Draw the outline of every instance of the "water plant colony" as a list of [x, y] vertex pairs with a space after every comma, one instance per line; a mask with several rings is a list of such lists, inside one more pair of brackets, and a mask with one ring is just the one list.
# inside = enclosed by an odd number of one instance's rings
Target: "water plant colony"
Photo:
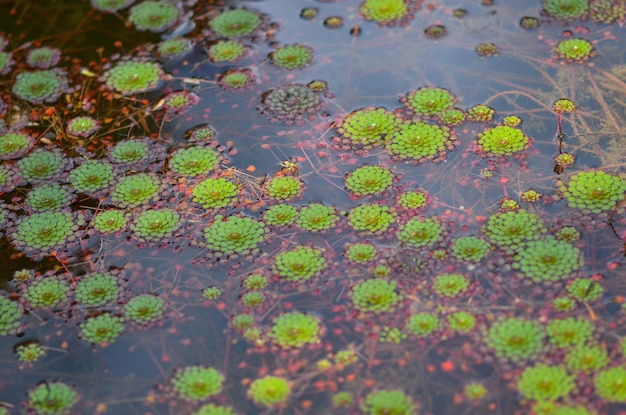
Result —
[[409, 0], [230, 2], [91, 0], [91, 4], [56, 4], [62, 13], [75, 8], [74, 25], [50, 23], [54, 34], [31, 25], [54, 11], [18, 3], [8, 13], [16, 29], [0, 35], [0, 221], [2, 256], [0, 414], [154, 413], [207, 415], [250, 414], [619, 414], [626, 408], [626, 289], [622, 280], [626, 231], [623, 120], [626, 79], [623, 45], [626, 2], [619, 0], [552, 0], [517, 2], [515, 11], [489, 1], [458, 4]]

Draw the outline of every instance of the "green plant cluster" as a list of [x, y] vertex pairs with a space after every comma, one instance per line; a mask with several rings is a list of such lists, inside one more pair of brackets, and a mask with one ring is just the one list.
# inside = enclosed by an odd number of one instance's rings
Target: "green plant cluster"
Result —
[[218, 178], [212, 178], [206, 179], [194, 187], [192, 191], [192, 200], [206, 209], [215, 209], [224, 208], [236, 204], [240, 193], [240, 189], [238, 185], [225, 178], [222, 177]]
[[557, 58], [566, 60], [570, 62], [582, 63], [591, 58], [594, 54], [594, 49], [592, 43], [587, 40], [578, 38], [571, 38], [560, 41], [557, 45], [555, 52]]
[[539, 353], [544, 347], [544, 343], [545, 333], [543, 328], [539, 323], [525, 319], [512, 317], [504, 319], [495, 322], [487, 332], [484, 339], [485, 344], [489, 346], [494, 352], [497, 357], [501, 359], [507, 359], [515, 363], [524, 361], [533, 357]]
[[114, 181], [114, 170], [112, 165], [106, 161], [94, 160], [87, 160], [79, 166], [75, 168], [69, 173], [68, 180], [69, 182], [77, 192], [92, 194], [105, 189]]
[[37, 213], [24, 217], [17, 225], [15, 229], [10, 235], [13, 245], [19, 250], [30, 256], [39, 257], [49, 255], [55, 251], [63, 249], [67, 243], [74, 240], [78, 236], [79, 223], [75, 218], [73, 214], [69, 212], [58, 212], [47, 212]]
[[626, 368], [619, 366], [615, 366], [599, 372], [594, 379], [594, 387], [597, 395], [609, 402], [617, 402], [622, 403], [626, 402]]
[[151, 146], [147, 140], [139, 139], [131, 139], [118, 142], [110, 148], [109, 155], [112, 161], [121, 164], [134, 164], [146, 160], [149, 155]]
[[171, 27], [176, 23], [181, 12], [181, 10], [173, 3], [161, 0], [159, 1], [148, 1], [144, 1], [132, 7], [128, 19], [134, 25], [137, 30], [143, 30], [155, 32], [162, 32]]
[[296, 177], [290, 176], [279, 176], [271, 179], [265, 183], [265, 193], [271, 198], [280, 201], [285, 201], [301, 195], [303, 188], [303, 184], [301, 180]]
[[137, 173], [137, 174], [126, 176], [118, 179], [110, 195], [113, 203], [118, 207], [123, 208], [131, 208], [146, 204], [154, 199], [158, 196], [161, 186], [161, 181], [157, 175], [146, 173]]
[[193, 415], [238, 415], [230, 407], [218, 405], [210, 404], [206, 404], [201, 407], [196, 411], [191, 414]]
[[379, 279], [371, 279], [353, 285], [350, 294], [355, 307], [358, 311], [380, 313], [388, 311], [396, 306], [401, 297], [396, 291], [396, 282]]
[[409, 92], [404, 100], [404, 104], [409, 111], [418, 115], [427, 116], [439, 115], [444, 111], [451, 108], [455, 102], [455, 97], [446, 89], [435, 87], [421, 87], [419, 89]]
[[568, 374], [566, 369], [562, 366], [550, 366], [542, 364], [526, 368], [523, 372], [518, 382], [518, 390], [524, 397], [538, 401], [542, 400], [555, 401], [561, 398], [568, 396], [575, 386], [574, 377]]
[[423, 162], [428, 160], [441, 159], [445, 159], [446, 151], [456, 139], [456, 134], [446, 126], [440, 126], [418, 121], [411, 121], [402, 124], [399, 131], [393, 134], [387, 145], [387, 151], [393, 158], [401, 160], [410, 159], [416, 162]]
[[366, 396], [362, 406], [363, 413], [369, 415], [391, 414], [398, 415], [411, 415], [415, 414], [416, 407], [410, 397], [400, 390], [379, 390], [381, 391], [371, 392]]
[[396, 114], [382, 107], [368, 107], [348, 113], [340, 123], [337, 130], [338, 139], [344, 144], [353, 147], [369, 149], [373, 147], [380, 147], [387, 143], [390, 139], [400, 128], [402, 121]]
[[365, 263], [373, 261], [377, 258], [378, 251], [374, 245], [370, 243], [358, 243], [350, 245], [345, 252], [345, 257], [349, 260], [356, 263]]
[[34, 363], [44, 356], [46, 355], [46, 350], [39, 343], [35, 342], [27, 342], [29, 343], [19, 345], [15, 349], [19, 362], [24, 363], [30, 364]]
[[298, 216], [296, 219], [296, 226], [304, 230], [312, 232], [318, 232], [327, 230], [333, 227], [339, 219], [332, 206], [328, 206], [318, 203], [313, 203], [301, 208]]
[[79, 400], [79, 396], [76, 390], [62, 381], [47, 382], [41, 382], [37, 387], [28, 391], [28, 396], [27, 407], [32, 409], [36, 415], [61, 415], [68, 414]]
[[543, 7], [547, 14], [552, 17], [559, 19], [567, 20], [579, 18], [585, 15], [589, 8], [589, 0], [544, 0]]
[[275, 261], [273, 267], [273, 272], [282, 278], [288, 281], [305, 281], [322, 272], [327, 266], [326, 261], [321, 250], [304, 246], [300, 246], [288, 251], [283, 251], [276, 255]]
[[171, 238], [174, 234], [182, 225], [182, 218], [174, 209], [162, 208], [160, 209], [153, 209], [140, 212], [134, 219], [130, 226], [133, 238], [141, 242], [147, 243], [164, 242]]
[[81, 116], [70, 119], [67, 123], [66, 131], [68, 135], [76, 137], [88, 137], [95, 133], [99, 129], [100, 125], [99, 121], [91, 117], [87, 116]]
[[434, 332], [439, 328], [439, 319], [436, 314], [428, 312], [421, 312], [414, 314], [410, 315], [407, 321], [405, 329], [408, 333], [412, 334], [419, 338], [427, 337]]
[[181, 58], [191, 51], [192, 46], [190, 40], [186, 38], [182, 37], [176, 37], [172, 38], [166, 39], [160, 42], [157, 47], [157, 50], [160, 56], [166, 58]]
[[170, 382], [173, 391], [178, 398], [194, 402], [204, 401], [215, 395], [219, 394], [223, 388], [224, 376], [215, 369], [211, 367], [197, 366], [188, 366], [176, 371]]
[[565, 359], [565, 363], [569, 371], [573, 373], [592, 373], [600, 370], [607, 366], [610, 361], [606, 348], [597, 344], [588, 344], [580, 343], [572, 348], [568, 349]]
[[117, 300], [121, 292], [117, 277], [111, 273], [92, 273], [82, 277], [76, 285], [75, 291], [76, 301], [81, 305], [85, 307], [97, 307], [113, 303]]
[[570, 206], [594, 213], [599, 213], [605, 210], [612, 209], [626, 194], [626, 180], [623, 176], [614, 175], [601, 171], [582, 171], [571, 176], [567, 185], [560, 180], [557, 184], [560, 190]]
[[266, 224], [279, 227], [284, 227], [289, 226], [294, 224], [296, 220], [298, 215], [298, 211], [296, 207], [286, 204], [277, 204], [267, 209], [263, 214], [263, 219]]
[[56, 184], [42, 185], [32, 188], [24, 201], [24, 208], [30, 212], [40, 212], [59, 211], [64, 210], [69, 207], [75, 198], [69, 187], [54, 183]]
[[280, 47], [270, 55], [272, 63], [280, 67], [287, 69], [299, 69], [307, 65], [312, 61], [313, 57], [312, 49], [307, 46], [299, 44], [295, 44], [291, 45], [287, 45]]
[[0, 160], [7, 160], [19, 158], [28, 152], [34, 146], [34, 141], [32, 137], [24, 133], [18, 132], [7, 132], [0, 135]]
[[284, 348], [300, 348], [307, 344], [315, 344], [319, 342], [321, 333], [320, 320], [315, 316], [299, 312], [290, 312], [281, 315], [275, 319], [268, 335], [275, 343]]
[[433, 290], [438, 295], [450, 298], [454, 298], [465, 293], [468, 289], [470, 284], [469, 278], [462, 274], [441, 274], [436, 276], [433, 282]]
[[107, 87], [116, 91], [124, 95], [129, 95], [137, 93], [144, 92], [157, 88], [163, 75], [163, 71], [157, 63], [145, 61], [129, 60], [119, 62], [105, 73], [104, 78], [104, 82]]
[[440, 221], [435, 218], [411, 218], [409, 221], [402, 225], [398, 231], [397, 236], [399, 240], [407, 245], [414, 247], [428, 247], [439, 241], [443, 234], [444, 229]]
[[486, 129], [479, 133], [478, 144], [479, 149], [483, 151], [490, 156], [501, 156], [510, 155], [528, 149], [530, 145], [530, 139], [520, 129], [504, 125], [500, 125], [495, 127]]
[[241, 216], [232, 216], [225, 218], [221, 216], [216, 216], [214, 222], [205, 228], [204, 233], [206, 241], [207, 247], [212, 250], [228, 255], [236, 254], [240, 255], [244, 255], [256, 249], [257, 245], [265, 239], [265, 224], [252, 218]]
[[55, 102], [63, 93], [67, 92], [68, 86], [68, 81], [66, 72], [59, 69], [46, 69], [48, 70], [25, 71], [18, 74], [12, 88], [12, 93], [22, 100], [27, 101], [36, 105], [46, 102], [51, 103]]
[[272, 121], [283, 121], [287, 123], [293, 123], [294, 121], [305, 120], [311, 116], [321, 108], [322, 102], [321, 97], [306, 86], [301, 84], [289, 84], [291, 85], [280, 86], [272, 90], [263, 97], [259, 111], [270, 116]]
[[98, 10], [107, 12], [112, 13], [127, 7], [135, 1], [133, 0], [90, 0], [92, 7]]
[[261, 23], [261, 20], [259, 16], [253, 12], [245, 9], [235, 9], [231, 10], [227, 10], [220, 14], [211, 21], [211, 27], [214, 32], [220, 36], [230, 38], [242, 37], [250, 34], [256, 30]]
[[359, 196], [372, 195], [381, 193], [388, 189], [393, 184], [394, 174], [387, 168], [375, 165], [367, 165], [358, 168], [346, 176], [345, 181], [346, 188], [353, 194]]
[[455, 239], [452, 248], [452, 253], [457, 260], [465, 262], [475, 263], [479, 262], [488, 254], [491, 249], [490, 243], [479, 237], [475, 236], [463, 236]]
[[26, 181], [34, 184], [58, 178], [63, 172], [68, 162], [66, 158], [61, 151], [55, 150], [48, 151], [48, 150], [39, 149], [18, 160], [17, 164], [21, 177]]
[[20, 325], [20, 319], [23, 313], [23, 308], [18, 302], [9, 300], [3, 296], [0, 296], [0, 336], [14, 334], [18, 329]]
[[551, 344], [558, 348], [565, 349], [576, 346], [581, 346], [590, 341], [593, 335], [594, 328], [589, 320], [571, 317], [561, 319], [552, 319], [546, 326], [546, 331]]
[[209, 48], [208, 52], [210, 59], [214, 62], [235, 62], [243, 57], [245, 53], [246, 49], [244, 45], [237, 41], [231, 40], [220, 40]]
[[79, 324], [80, 330], [80, 335], [82, 339], [95, 344], [104, 345], [114, 342], [122, 333], [124, 329], [124, 321], [122, 317], [116, 316], [109, 313], [105, 313], [92, 316], [87, 318], [85, 322]]
[[550, 236], [536, 240], [527, 242], [518, 252], [514, 258], [513, 268], [519, 270], [523, 276], [537, 283], [543, 282], [546, 283], [554, 282], [566, 279], [578, 273], [583, 267], [583, 259], [582, 254], [579, 249], [564, 241], [560, 241]]
[[291, 392], [291, 387], [289, 382], [285, 379], [280, 377], [268, 375], [264, 377], [256, 379], [250, 386], [247, 393], [248, 397], [253, 400], [256, 404], [267, 407], [274, 407], [286, 402]]
[[165, 302], [163, 299], [153, 295], [147, 294], [144, 294], [131, 298], [124, 307], [124, 314], [127, 320], [139, 325], [149, 325], [161, 319], [165, 311]]
[[92, 222], [94, 229], [103, 234], [120, 232], [126, 229], [128, 222], [125, 211], [117, 209], [110, 209], [95, 215]]
[[537, 215], [524, 210], [502, 212], [491, 216], [486, 224], [482, 228], [482, 232], [488, 237], [490, 241], [495, 247], [509, 251], [513, 251], [518, 247], [522, 246], [531, 241], [539, 239], [546, 233], [546, 229], [541, 218]]

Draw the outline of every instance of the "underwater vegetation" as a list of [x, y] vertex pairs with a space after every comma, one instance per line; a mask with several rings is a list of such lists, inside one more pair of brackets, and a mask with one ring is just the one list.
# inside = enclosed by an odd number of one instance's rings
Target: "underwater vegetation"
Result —
[[624, 132], [626, 78], [623, 45], [626, 6], [618, 0], [526, 0], [518, 5], [487, 1], [452, 4], [414, 0], [226, 2], [95, 0], [62, 3], [14, 2], [0, 18], [0, 277], [0, 345], [3, 351], [0, 414], [311, 414], [594, 414], [619, 414], [626, 403], [626, 289], [622, 276], [626, 258], [626, 188]]

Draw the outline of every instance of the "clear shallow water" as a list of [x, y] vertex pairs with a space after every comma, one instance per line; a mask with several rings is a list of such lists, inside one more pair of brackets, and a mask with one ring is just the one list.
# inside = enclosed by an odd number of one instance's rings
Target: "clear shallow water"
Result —
[[[532, 402], [522, 403], [516, 385], [524, 369], [539, 362], [562, 366], [567, 350], [556, 348], [545, 336], [535, 356], [513, 365], [497, 356], [484, 340], [496, 321], [515, 316], [546, 326], [552, 320], [574, 316], [596, 326], [586, 345], [600, 344], [609, 351], [610, 367], [624, 365], [619, 343], [624, 332], [621, 294], [622, 243], [607, 224], [610, 218], [618, 235], [625, 231], [622, 210], [587, 216], [560, 199], [552, 158], [559, 152], [556, 138], [557, 118], [551, 106], [559, 97], [574, 100], [578, 110], [564, 117], [565, 150], [577, 155], [577, 163], [563, 172], [566, 180], [575, 172], [597, 167], [612, 174], [623, 173], [622, 105], [622, 27], [577, 20], [565, 24], [542, 16], [540, 28], [528, 32], [517, 25], [522, 15], [541, 16], [539, 2], [526, 2], [524, 7], [434, 4], [424, 5], [405, 26], [381, 27], [360, 17], [357, 2], [240, 2], [266, 16], [277, 28], [247, 41], [249, 53], [234, 65], [208, 62], [202, 45], [215, 38], [208, 31], [207, 19], [218, 13], [205, 5], [187, 5], [197, 18], [196, 51], [182, 60], [162, 63], [171, 77], [160, 91], [147, 93], [148, 105], [91, 92], [98, 116], [120, 122], [119, 130], [107, 124], [95, 139], [77, 142], [67, 139], [44, 118], [24, 130], [38, 133], [73, 156], [83, 146], [102, 158], [113, 143], [144, 134], [170, 151], [187, 144], [184, 133], [201, 124], [214, 126], [219, 144], [232, 149], [214, 175], [224, 175], [246, 189], [237, 205], [220, 213], [258, 218], [271, 202], [262, 192], [263, 182], [281, 170], [280, 163], [294, 157], [306, 190], [289, 203], [300, 208], [319, 202], [337, 209], [338, 224], [322, 233], [293, 228], [268, 228], [267, 239], [254, 254], [216, 261], [202, 234], [216, 214], [192, 204], [186, 191], [205, 177], [181, 179], [163, 162], [147, 168], [163, 178], [167, 196], [156, 207], [173, 207], [185, 219], [181, 233], [166, 247], [141, 247], [131, 231], [102, 236], [90, 226], [78, 249], [62, 262], [51, 256], [35, 263], [19, 256], [4, 237], [5, 289], [19, 299], [25, 288], [11, 281], [14, 271], [25, 267], [64, 275], [74, 288], [87, 273], [120, 270], [127, 294], [119, 302], [91, 311], [72, 302], [55, 311], [32, 308], [21, 319], [20, 337], [4, 336], [2, 370], [5, 380], [0, 399], [16, 407], [10, 412], [19, 414], [28, 392], [40, 382], [60, 380], [76, 388], [81, 398], [74, 413], [191, 413], [208, 402], [232, 406], [237, 413], [359, 413], [368, 394], [381, 390], [401, 390], [415, 402], [419, 413], [527, 413]], [[391, 160], [383, 148], [364, 153], [333, 149], [334, 122], [360, 107], [381, 106], [393, 111], [402, 107], [398, 97], [425, 85], [449, 89], [461, 109], [484, 103], [496, 110], [493, 122], [468, 122], [455, 127], [458, 145], [439, 163], [408, 164]], [[539, 214], [551, 234], [565, 225], [576, 227], [583, 236], [574, 244], [585, 260], [583, 269], [553, 285], [529, 283], [511, 268], [515, 255], [494, 248], [479, 264], [455, 260], [450, 248], [456, 238], [472, 234], [484, 238], [481, 229], [506, 195], [518, 201], [522, 209]], [[89, 41], [104, 46], [103, 56], [132, 52], [134, 47], [159, 38], [124, 27], [122, 20], [83, 8], [75, 35], [51, 35], [63, 19], [46, 27], [25, 29], [24, 21], [44, 12], [27, 3], [15, 6], [22, 19], [13, 31], [63, 49], [65, 57], [85, 56], [81, 66], [98, 57]], [[257, 109], [265, 92], [290, 83], [306, 83], [316, 79], [327, 80], [330, 93], [319, 115], [300, 126], [269, 122]], [[146, 329], [126, 321], [124, 334], [104, 348], [80, 339], [78, 325], [97, 312], [123, 313], [123, 306], [133, 295], [155, 294], [166, 302], [164, 317]], [[424, 211], [404, 213], [399, 209], [389, 232], [370, 236], [354, 232], [344, 212], [364, 203], [378, 203], [395, 208], [394, 200], [403, 190], [427, 190], [431, 199]], [[484, 158], [475, 152], [476, 135], [512, 113], [524, 119], [520, 129], [534, 140], [524, 157]], [[169, 383], [176, 370], [195, 364], [216, 368], [225, 377], [223, 391], [208, 399], [190, 403], [176, 396]], [[386, 313], [359, 312], [352, 299], [355, 286], [374, 278], [376, 265], [387, 266], [401, 300]], [[280, 348], [269, 334], [275, 318], [295, 309], [320, 320], [319, 342], [295, 348]], [[273, 268], [276, 255], [303, 244], [321, 250], [327, 268], [303, 284], [286, 281]], [[395, 173], [395, 183], [380, 196], [355, 198], [344, 188], [344, 177], [361, 165], [382, 165]], [[292, 392], [282, 407], [263, 409], [246, 395], [251, 382], [271, 373], [289, 380]], [[412, 248], [398, 241], [398, 231], [412, 216], [441, 218], [445, 232], [428, 248]], [[566, 29], [595, 42], [597, 55], [586, 64], [565, 64], [553, 58], [553, 49]], [[576, 277], [594, 278], [605, 290], [596, 301], [579, 301], [573, 312], [557, 313], [551, 305], [553, 298], [567, 294], [564, 286]], [[579, 376], [578, 384], [559, 404], [579, 404], [598, 413], [618, 413], [623, 403], [608, 403], [597, 395], [593, 373]], [[312, 63], [301, 70], [289, 71], [273, 66], [266, 57], [277, 45], [305, 43], [315, 51]], [[165, 92], [187, 88], [200, 95], [200, 104], [166, 122], [155, 104]], [[251, 67], [257, 83], [240, 93], [219, 89], [215, 77], [231, 67]], [[434, 276], [458, 272], [472, 282], [469, 291], [451, 299], [434, 292]], [[250, 291], [241, 284], [252, 273], [263, 273], [271, 282], [262, 291], [266, 301], [255, 310], [244, 306], [240, 297]], [[21, 367], [12, 349], [19, 343], [34, 340], [49, 350], [33, 367]], [[409, 316], [426, 311], [441, 319], [438, 330], [420, 339], [408, 330]], [[376, 261], [359, 265], [344, 258], [347, 245], [368, 241], [378, 249]], [[250, 312], [262, 336], [252, 342], [232, 326], [234, 316]], [[446, 319], [458, 309], [476, 316], [476, 327], [465, 334], [450, 329]], [[482, 383], [490, 393], [473, 403], [461, 393], [469, 382]], [[479, 42], [496, 42], [499, 56], [480, 58], [474, 50]], [[442, 23], [449, 35], [435, 41], [422, 35], [425, 26]], [[5, 193], [5, 203], [19, 207], [30, 186]], [[353, 403], [346, 408], [333, 408], [332, 397], [339, 391], [352, 393]], [[358, 361], [344, 367], [335, 364], [335, 355], [342, 350], [353, 350]], [[520, 193], [532, 188], [546, 196], [534, 205], [520, 200]], [[343, 28], [325, 29], [323, 19], [334, 14], [344, 18]], [[319, 16], [309, 22], [298, 18], [303, 7], [319, 7]], [[72, 209], [93, 211], [99, 202], [81, 197]], [[203, 298], [202, 289], [215, 286], [223, 291], [216, 301]], [[399, 342], [385, 341], [384, 331], [396, 328], [405, 335]], [[469, 14], [461, 19], [450, 16], [452, 8], [465, 7]], [[3, 80], [3, 93], [9, 94], [16, 70]], [[19, 52], [21, 43], [15, 35], [6, 49]], [[482, 179], [481, 170], [495, 166], [492, 179]], [[125, 33], [122, 50], [111, 45]], [[350, 35], [350, 29], [359, 26], [361, 35]], [[124, 104], [132, 110], [130, 116], [119, 109]], [[102, 73], [99, 61], [91, 69]], [[16, 207], [15, 218], [26, 215]]]

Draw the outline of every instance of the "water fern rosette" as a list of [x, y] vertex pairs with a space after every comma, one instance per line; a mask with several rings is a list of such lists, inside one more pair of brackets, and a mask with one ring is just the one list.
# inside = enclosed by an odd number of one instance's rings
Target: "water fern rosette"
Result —
[[315, 316], [299, 312], [289, 312], [279, 316], [273, 321], [273, 325], [268, 333], [268, 337], [275, 343], [284, 348], [300, 348], [305, 345], [310, 344], [315, 344], [320, 342], [321, 328], [319, 319]]
[[302, 207], [296, 221], [296, 226], [302, 229], [312, 232], [318, 232], [327, 230], [334, 226], [339, 219], [333, 207], [317, 203]]
[[14, 334], [18, 329], [20, 325], [20, 319], [23, 313], [23, 306], [18, 302], [9, 300], [3, 296], [0, 296], [0, 336]]
[[550, 16], [558, 19], [569, 20], [579, 18], [585, 15], [589, 8], [589, 0], [544, 0], [543, 5], [544, 11]]
[[192, 44], [190, 40], [186, 38], [182, 37], [178, 37], [174, 38], [166, 39], [158, 43], [157, 50], [159, 54], [162, 58], [167, 58], [171, 59], [176, 58], [182, 58], [190, 52], [192, 48]]
[[139, 325], [145, 326], [156, 322], [162, 318], [165, 311], [165, 301], [162, 299], [156, 296], [148, 294], [144, 294], [131, 298], [124, 307], [124, 314], [127, 320]]
[[300, 195], [303, 189], [303, 182], [296, 177], [290, 176], [278, 176], [280, 177], [275, 177], [267, 181], [264, 185], [264, 189], [267, 195], [274, 200], [283, 201], [289, 200]]
[[359, 10], [363, 17], [368, 20], [372, 20], [380, 24], [390, 24], [401, 20], [407, 16], [409, 9], [406, 0], [365, 0], [360, 6]]
[[67, 159], [61, 151], [55, 149], [50, 151], [41, 149], [33, 152], [17, 161], [19, 173], [24, 180], [30, 183], [38, 183], [58, 178], [63, 174], [68, 163]]
[[201, 182], [192, 189], [192, 200], [206, 209], [216, 209], [223, 208], [235, 205], [237, 203], [241, 190], [240, 186], [225, 178], [221, 177], [219, 178], [210, 178]]
[[585, 212], [598, 213], [611, 209], [626, 195], [626, 179], [621, 176], [608, 174], [602, 171], [582, 171], [571, 176], [568, 185], [561, 181], [557, 183], [558, 189], [562, 192], [570, 207], [581, 209]]
[[9, 132], [0, 135], [0, 160], [7, 160], [20, 158], [32, 148], [34, 144], [34, 139], [30, 136], [24, 133], [16, 132]]
[[397, 233], [398, 239], [405, 244], [414, 247], [427, 247], [431, 246], [438, 241], [443, 236], [444, 230], [443, 226], [439, 220], [435, 218], [413, 218], [401, 226]]
[[488, 128], [479, 133], [478, 144], [479, 150], [489, 157], [511, 155], [525, 150], [529, 148], [531, 141], [520, 129], [504, 125], [500, 125], [493, 128]]
[[167, 1], [144, 1], [130, 8], [130, 13], [128, 19], [134, 25], [137, 30], [145, 30], [157, 33], [162, 32], [174, 25], [177, 21], [181, 11], [175, 4]]
[[109, 88], [118, 92], [123, 95], [129, 95], [137, 93], [144, 92], [157, 88], [163, 75], [163, 71], [157, 63], [145, 61], [131, 60], [127, 60], [119, 62], [104, 74], [104, 84]]
[[525, 245], [527, 242], [539, 239], [546, 233], [546, 229], [541, 218], [537, 215], [524, 210], [510, 211], [500, 213], [490, 216], [487, 224], [482, 227], [482, 231], [496, 248], [514, 252], [517, 247]]
[[196, 402], [207, 400], [211, 397], [220, 393], [223, 388], [224, 376], [218, 372], [215, 368], [200, 366], [188, 366], [176, 371], [170, 382], [171, 388], [176, 397], [187, 401]]
[[53, 382], [43, 382], [33, 389], [28, 391], [28, 399], [25, 405], [38, 415], [62, 415], [70, 413], [79, 399], [79, 395], [75, 389], [63, 382], [57, 381]]
[[380, 147], [387, 143], [390, 139], [400, 128], [402, 121], [396, 114], [381, 107], [367, 107], [347, 114], [342, 120], [338, 122], [336, 136], [334, 140], [344, 147], [370, 149], [374, 147]]
[[99, 213], [94, 216], [92, 223], [94, 229], [103, 234], [117, 233], [126, 229], [128, 222], [125, 210], [111, 209]]
[[560, 59], [580, 64], [585, 62], [595, 55], [595, 51], [592, 43], [587, 40], [578, 38], [564, 39], [558, 43], [555, 50], [555, 56]]
[[326, 261], [321, 250], [309, 247], [299, 246], [292, 250], [288, 251], [283, 251], [276, 255], [275, 261], [272, 269], [280, 278], [289, 281], [305, 281], [321, 273], [327, 266]]
[[314, 92], [305, 85], [299, 84], [289, 84], [291, 85], [280, 86], [263, 94], [261, 104], [258, 109], [261, 113], [269, 116], [270, 121], [275, 122], [283, 122], [287, 124], [298, 123], [302, 123], [308, 119], [315, 117], [315, 113], [322, 107], [323, 103], [320, 95]]
[[381, 193], [388, 189], [392, 185], [394, 178], [394, 174], [387, 168], [375, 165], [367, 165], [358, 168], [346, 176], [345, 181], [346, 188], [353, 194], [357, 196], [373, 195]]
[[246, 49], [242, 43], [231, 40], [220, 40], [208, 49], [208, 55], [212, 62], [235, 62], [239, 60], [244, 56]]
[[172, 209], [165, 208], [159, 209], [147, 210], [139, 213], [134, 219], [130, 226], [132, 232], [131, 236], [140, 242], [147, 243], [167, 242], [182, 225], [182, 219], [178, 213]]
[[152, 149], [149, 141], [142, 139], [132, 139], [119, 142], [109, 149], [109, 157], [114, 163], [126, 165], [130, 165], [142, 162], [148, 159]]
[[616, 366], [603, 370], [597, 374], [594, 379], [594, 386], [596, 394], [603, 399], [609, 402], [617, 402], [622, 403], [626, 402], [626, 368], [620, 366]]
[[284, 227], [294, 224], [297, 218], [298, 214], [298, 209], [294, 206], [286, 204], [280, 204], [269, 207], [263, 214], [263, 218], [264, 222], [271, 226]]
[[75, 296], [78, 303], [85, 307], [97, 307], [113, 303], [117, 300], [121, 293], [121, 288], [117, 276], [111, 273], [92, 273], [81, 277], [75, 288]]
[[488, 253], [491, 249], [491, 245], [483, 239], [476, 236], [463, 236], [455, 239], [452, 248], [452, 253], [455, 258], [460, 261], [467, 262], [476, 263], [482, 260]]
[[462, 274], [445, 273], [436, 276], [432, 284], [433, 291], [440, 296], [450, 298], [455, 298], [467, 292], [470, 286], [470, 281], [468, 277]]
[[69, 212], [43, 212], [24, 217], [17, 225], [14, 231], [10, 234], [10, 238], [15, 248], [23, 252], [30, 257], [39, 258], [49, 255], [57, 251], [62, 251], [67, 246], [80, 237], [78, 232], [81, 222], [79, 217]]
[[66, 131], [68, 135], [76, 137], [88, 137], [95, 133], [99, 129], [100, 125], [99, 121], [91, 117], [87, 116], [80, 116], [72, 119], [67, 122]]
[[49, 70], [27, 71], [18, 74], [12, 88], [13, 94], [23, 100], [36, 105], [46, 102], [51, 103], [55, 102], [61, 95], [67, 91], [68, 87], [67, 75], [65, 71], [58, 69], [47, 69]]
[[83, 163], [69, 172], [68, 181], [77, 192], [88, 194], [95, 194], [105, 190], [114, 181], [114, 170], [112, 165], [106, 161], [94, 160], [88, 160]]
[[284, 404], [287, 400], [291, 392], [291, 387], [288, 381], [283, 378], [269, 375], [255, 380], [250, 386], [247, 393], [248, 397], [253, 400], [257, 404], [269, 408]]
[[391, 224], [395, 222], [394, 213], [388, 206], [377, 204], [362, 204], [348, 211], [349, 224], [354, 230], [369, 234], [379, 234], [384, 232], [389, 228]]
[[230, 38], [242, 37], [250, 34], [256, 30], [261, 23], [261, 18], [253, 12], [245, 9], [226, 10], [213, 19], [210, 24], [213, 31], [220, 36]]
[[490, 347], [498, 358], [518, 363], [536, 356], [544, 347], [545, 332], [540, 324], [536, 322], [521, 318], [511, 318], [496, 321], [486, 333], [484, 340], [485, 344]]
[[435, 313], [429, 312], [421, 312], [419, 313], [410, 315], [406, 324], [405, 331], [419, 338], [425, 338], [436, 332], [440, 326], [439, 318]]
[[24, 202], [24, 208], [28, 213], [39, 212], [54, 211], [67, 210], [75, 199], [73, 192], [67, 186], [63, 186], [59, 184], [51, 184], [49, 185], [42, 185], [35, 187], [28, 193]]
[[396, 306], [401, 297], [396, 291], [396, 282], [379, 279], [371, 279], [353, 285], [350, 293], [355, 309], [359, 311], [366, 312], [382, 313], [388, 311]]
[[588, 343], [592, 339], [594, 332], [594, 327], [591, 322], [585, 319], [570, 317], [559, 319], [554, 319], [548, 322], [546, 326], [546, 332], [548, 335], [549, 341], [554, 347], [568, 350], [575, 346], [581, 346]]
[[287, 69], [299, 69], [309, 64], [312, 60], [313, 56], [312, 49], [304, 45], [298, 44], [291, 45], [286, 45], [279, 48], [270, 55], [271, 60], [274, 65]]
[[224, 217], [219, 215], [215, 217], [214, 222], [205, 228], [204, 233], [207, 247], [219, 254], [228, 255], [244, 255], [257, 250], [257, 245], [265, 239], [265, 224], [251, 218], [242, 216], [236, 216]]
[[411, 121], [402, 124], [399, 131], [395, 132], [387, 144], [387, 151], [394, 159], [403, 160], [410, 160], [417, 163], [429, 160], [444, 160], [446, 156], [446, 151], [452, 149], [456, 140], [456, 133], [448, 127], [428, 124], [420, 121]]
[[113, 204], [122, 208], [131, 208], [146, 204], [155, 199], [159, 194], [161, 186], [161, 182], [157, 175], [143, 173], [140, 173], [123, 177], [118, 180], [110, 194]]
[[369, 243], [358, 243], [349, 246], [345, 252], [345, 257], [346, 259], [355, 263], [365, 263], [370, 262], [376, 259], [378, 252], [375, 246]]
[[93, 344], [104, 345], [114, 342], [122, 333], [124, 329], [124, 321], [122, 317], [116, 316], [109, 313], [104, 313], [88, 317], [85, 322], [79, 324], [80, 330], [80, 337], [84, 340], [93, 343]]
[[65, 279], [58, 276], [51, 275], [38, 278], [30, 282], [22, 294], [22, 300], [29, 308], [44, 308], [49, 309], [63, 307], [68, 301], [68, 297], [70, 289], [69, 285]]
[[575, 385], [574, 379], [563, 366], [550, 366], [543, 364], [539, 364], [535, 366], [526, 368], [523, 372], [518, 382], [518, 388], [523, 397], [539, 401], [545, 400], [554, 401], [566, 397], [574, 389]]
[[134, 2], [134, 0], [90, 0], [92, 7], [98, 10], [106, 12], [113, 13], [128, 6]]
[[582, 254], [579, 249], [564, 241], [559, 241], [552, 237], [545, 237], [540, 239], [527, 242], [523, 248], [519, 249], [515, 256], [512, 267], [520, 272], [522, 278], [529, 279], [536, 283], [554, 283], [574, 276], [582, 269], [583, 263], [583, 259]]
[[363, 413], [368, 415], [385, 414], [410, 415], [415, 414], [416, 406], [410, 397], [400, 390], [393, 390], [389, 391], [385, 390], [370, 392], [365, 398], [365, 400], [362, 405]]
[[455, 99], [453, 95], [446, 89], [435, 87], [422, 87], [416, 90], [411, 91], [404, 97], [401, 100], [409, 113], [424, 116], [431, 116], [440, 114], [454, 105]]

